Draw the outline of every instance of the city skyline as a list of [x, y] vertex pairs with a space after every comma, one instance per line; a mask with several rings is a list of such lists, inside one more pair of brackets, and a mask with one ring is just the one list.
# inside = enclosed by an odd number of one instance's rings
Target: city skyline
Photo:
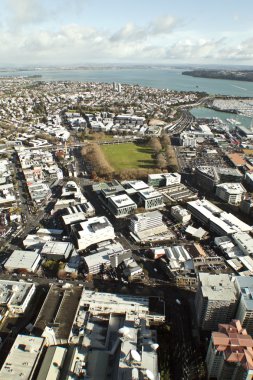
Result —
[[68, 65], [94, 63], [124, 63], [199, 64], [220, 64], [251, 65], [253, 61], [253, 30], [250, 17], [253, 6], [249, 0], [244, 0], [244, 7], [238, 7], [236, 0], [223, 0], [205, 4], [199, 0], [191, 4], [181, 0], [176, 2], [159, 0], [155, 2], [134, 1], [130, 0], [126, 3], [109, 0], [106, 3], [100, 0], [74, 0], [70, 3], [65, 0], [52, 2], [36, 0], [4, 0], [0, 7], [1, 14], [0, 31], [1, 35], [0, 52], [1, 57], [0, 65], [43, 64]]

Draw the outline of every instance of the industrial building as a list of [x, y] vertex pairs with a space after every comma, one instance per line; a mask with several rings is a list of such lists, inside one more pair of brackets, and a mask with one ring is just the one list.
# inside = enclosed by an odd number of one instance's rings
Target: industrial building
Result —
[[227, 274], [221, 274], [199, 273], [199, 283], [195, 299], [195, 303], [197, 322], [201, 329], [211, 331], [217, 329], [219, 323], [227, 323], [234, 317], [237, 306], [237, 296], [234, 282], [231, 281], [231, 277]]
[[115, 236], [114, 229], [110, 222], [104, 215], [100, 217], [93, 217], [86, 221], [72, 225], [71, 228], [71, 234], [78, 250], [84, 250], [92, 245], [97, 244], [103, 241], [114, 240]]
[[246, 329], [242, 328], [241, 324], [239, 320], [233, 320], [227, 324], [219, 324], [218, 331], [212, 332], [207, 354], [206, 358], [207, 372], [207, 378], [221, 380], [229, 379], [234, 380], [250, 380], [253, 376], [253, 339], [248, 333]]
[[246, 193], [246, 189], [239, 183], [223, 183], [216, 186], [216, 190], [215, 193], [217, 197], [226, 202], [233, 205], [239, 205], [244, 197]]
[[38, 251], [30, 251], [18, 250], [14, 250], [4, 265], [5, 269], [10, 272], [17, 270], [24, 270], [28, 272], [36, 272], [39, 266], [41, 259], [41, 257]]

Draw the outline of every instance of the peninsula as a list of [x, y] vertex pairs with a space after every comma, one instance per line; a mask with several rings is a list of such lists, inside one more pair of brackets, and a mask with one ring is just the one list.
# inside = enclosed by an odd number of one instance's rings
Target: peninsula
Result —
[[253, 80], [253, 70], [222, 70], [215, 70], [197, 69], [199, 70], [184, 71], [183, 70], [182, 75], [186, 75], [194, 77], [208, 78], [213, 79], [223, 79], [230, 80], [247, 81], [252, 82]]

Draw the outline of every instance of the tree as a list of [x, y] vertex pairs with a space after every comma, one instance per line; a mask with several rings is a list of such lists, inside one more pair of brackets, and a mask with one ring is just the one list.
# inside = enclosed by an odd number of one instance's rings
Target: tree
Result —
[[164, 134], [163, 134], [160, 139], [161, 144], [164, 149], [169, 145], [171, 145], [171, 140], [169, 136], [170, 135]]
[[156, 137], [151, 137], [150, 142], [149, 140], [149, 144], [151, 148], [156, 154], [160, 152], [162, 149], [161, 143], [160, 142], [158, 138]]
[[157, 156], [157, 160], [156, 158], [157, 163], [157, 167], [160, 169], [162, 169], [166, 167], [167, 165], [167, 161], [164, 156], [164, 154], [160, 153]]

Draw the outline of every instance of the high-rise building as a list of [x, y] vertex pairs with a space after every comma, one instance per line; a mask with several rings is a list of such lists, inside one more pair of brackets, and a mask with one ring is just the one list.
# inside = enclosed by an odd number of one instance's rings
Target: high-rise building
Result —
[[207, 370], [208, 374], [207, 379], [227, 380], [249, 380], [253, 378], [253, 341], [252, 336], [248, 335], [247, 330], [243, 329], [239, 320], [232, 320], [231, 324], [219, 324], [218, 331], [212, 333], [206, 359]]
[[238, 307], [236, 315], [236, 319], [240, 320], [243, 327], [246, 328], [249, 334], [253, 336], [253, 277], [249, 276], [235, 276], [235, 286], [238, 293], [239, 301]]
[[217, 329], [219, 323], [228, 323], [235, 315], [237, 304], [237, 296], [234, 282], [231, 281], [231, 277], [227, 274], [221, 274], [199, 273], [199, 283], [195, 299], [196, 314], [199, 327], [204, 330], [211, 331]]

